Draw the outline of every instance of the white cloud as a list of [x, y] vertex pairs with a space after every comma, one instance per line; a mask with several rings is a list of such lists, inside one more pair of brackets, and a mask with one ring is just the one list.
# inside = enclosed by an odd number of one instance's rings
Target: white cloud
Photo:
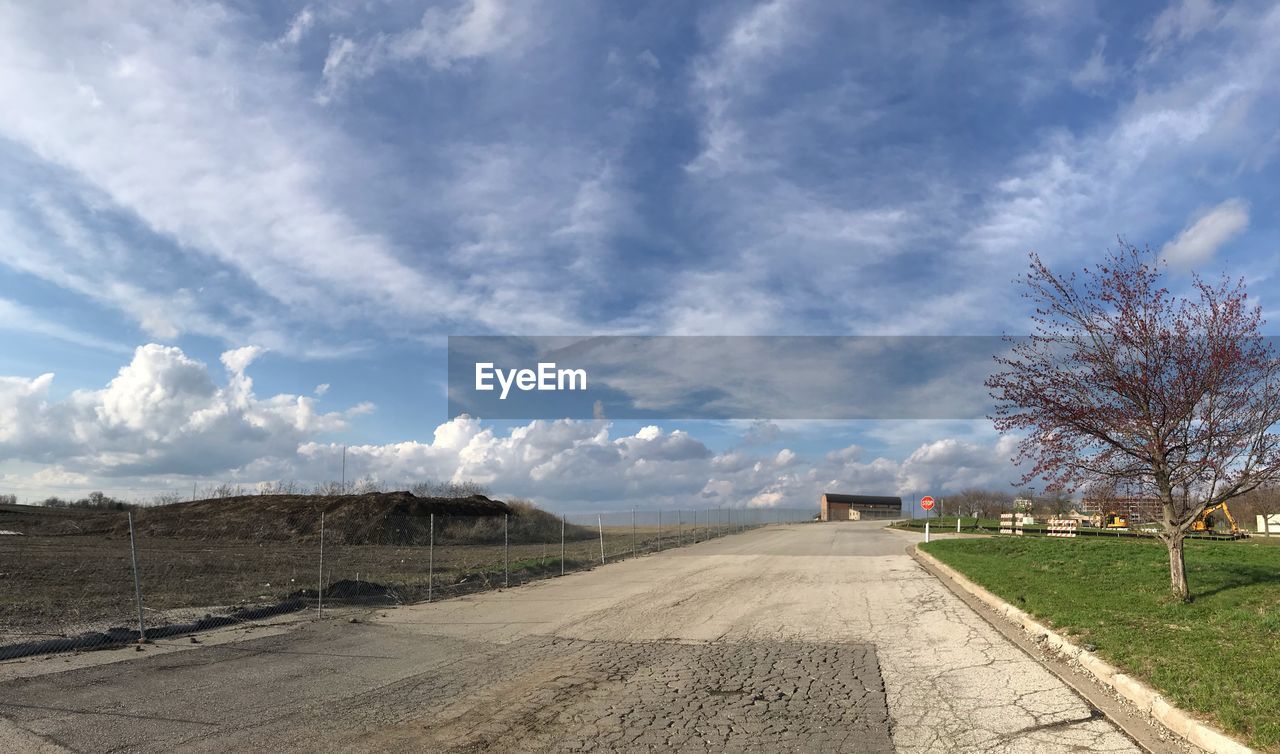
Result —
[[315, 398], [283, 394], [260, 398], [254, 394], [252, 380], [243, 372], [258, 349], [238, 349], [222, 354], [229, 373], [227, 383], [219, 385], [206, 366], [176, 348], [152, 344], [137, 348], [132, 359], [103, 390], [78, 390], [60, 401], [49, 396], [55, 375], [45, 374], [33, 379], [0, 377], [0, 457], [15, 461], [55, 462], [70, 472], [99, 477], [181, 474], [198, 475], [235, 469], [262, 459], [294, 457], [300, 442], [345, 428], [351, 418], [372, 410], [371, 404], [361, 404], [340, 412], [319, 412]]
[[[263, 57], [232, 8], [162, 1], [91, 9], [67, 17], [41, 12], [39, 6], [12, 6], [0, 14], [0, 96], [19, 117], [0, 120], [0, 136], [28, 152], [26, 165], [38, 184], [55, 188], [9, 195], [0, 205], [0, 263], [47, 280], [128, 314], [151, 336], [168, 340], [190, 331], [242, 342], [247, 337], [279, 349], [293, 339], [290, 322], [322, 328], [356, 320], [399, 330], [408, 322], [485, 321], [519, 328], [524, 310], [540, 327], [564, 325], [544, 307], [494, 301], [493, 292], [504, 272], [450, 278], [461, 260], [433, 265], [405, 261], [410, 253], [348, 212], [341, 177], [368, 163], [370, 154], [317, 112], [296, 73], [273, 57]], [[448, 55], [485, 53], [491, 4], [479, 3], [448, 35]], [[104, 230], [103, 217], [139, 226], [151, 235], [147, 244]], [[493, 29], [492, 44], [501, 48], [507, 37]], [[211, 290], [192, 290], [190, 277], [202, 280]], [[567, 184], [576, 193], [582, 181]]]
[[793, 0], [770, 0], [755, 5], [732, 21], [713, 51], [698, 63], [693, 84], [695, 99], [703, 110], [702, 134], [703, 150], [686, 166], [693, 172], [729, 173], [750, 169], [753, 162], [748, 153], [751, 144], [744, 126], [739, 123], [735, 110], [738, 98], [760, 88], [760, 79], [776, 56], [782, 55], [798, 38], [800, 27], [794, 20], [797, 3]]
[[315, 23], [315, 14], [309, 6], [304, 8], [294, 16], [285, 32], [276, 42], [277, 47], [294, 47], [298, 44]]
[[[1010, 471], [1005, 444], [929, 434], [927, 422], [916, 422], [920, 441], [897, 461], [884, 457], [868, 458], [856, 445], [812, 459], [790, 447], [761, 454], [739, 451], [715, 452], [688, 431], [645, 426], [630, 434], [618, 434], [606, 420], [533, 421], [501, 433], [468, 415], [437, 425], [430, 441], [355, 445], [347, 448], [347, 477], [372, 476], [394, 485], [422, 479], [477, 481], [500, 495], [521, 495], [558, 508], [681, 507], [696, 501], [723, 506], [809, 506], [825, 488], [901, 495], [922, 488], [944, 490], [968, 485], [1003, 484]], [[0, 379], [0, 467], [4, 467], [6, 485], [44, 495], [78, 485], [87, 490], [130, 488], [153, 490], [188, 484], [192, 476], [252, 483], [277, 479], [323, 481], [337, 478], [344, 445], [319, 438], [347, 428], [351, 419], [373, 410], [369, 402], [331, 413], [320, 411], [315, 398], [290, 394], [257, 397], [247, 370], [260, 348], [237, 348], [222, 354], [225, 382], [177, 347], [141, 346], [106, 387], [56, 398], [50, 394], [55, 375]]]
[[15, 302], [0, 297], [0, 330], [35, 334], [94, 349], [122, 353], [126, 353], [130, 350], [121, 344], [82, 332], [50, 320]]
[[1203, 32], [1213, 28], [1221, 17], [1222, 11], [1213, 0], [1175, 0], [1155, 18], [1148, 33], [1148, 41], [1158, 50], [1171, 41], [1184, 42]]
[[1080, 90], [1093, 91], [1110, 82], [1114, 75], [1112, 67], [1107, 63], [1105, 55], [1106, 37], [1099, 37], [1089, 57], [1071, 76], [1071, 83]]
[[1208, 263], [1222, 246], [1248, 228], [1250, 220], [1249, 205], [1241, 199], [1230, 199], [1201, 213], [1194, 221], [1182, 230], [1176, 238], [1165, 244], [1160, 254], [1170, 265], [1185, 269]]
[[386, 67], [421, 62], [434, 70], [445, 70], [493, 55], [515, 53], [529, 43], [533, 28], [529, 21], [530, 12], [529, 3], [511, 3], [504, 0], [463, 0], [448, 10], [434, 7], [427, 9], [416, 27], [392, 34], [379, 34], [361, 42], [340, 35], [332, 40], [322, 73], [324, 85], [316, 98], [323, 103], [329, 102], [356, 82], [370, 77]]
[[227, 351], [222, 354], [220, 358], [225, 367], [233, 373], [239, 375], [243, 373], [251, 363], [261, 356], [267, 350], [257, 346], [247, 346]]
[[[1225, 191], [1236, 165], [1254, 159], [1270, 134], [1270, 112], [1258, 102], [1275, 94], [1274, 82], [1280, 70], [1280, 49], [1272, 43], [1280, 25], [1280, 8], [1241, 21], [1238, 38], [1208, 65], [1174, 76], [1164, 75], [1158, 84], [1145, 87], [1108, 122], [1078, 135], [1061, 129], [1045, 137], [1038, 150], [1024, 156], [1017, 169], [988, 194], [985, 217], [970, 228], [962, 243], [988, 259], [992, 273], [1004, 271], [1012, 258], [1021, 261], [1033, 249], [1052, 261], [1097, 255], [1118, 233], [1135, 242], [1168, 220], [1170, 203], [1187, 201], [1187, 173], [1206, 169], [1204, 165], [1229, 165], [1220, 180]], [[1181, 36], [1183, 29], [1201, 28], [1208, 22], [1191, 10], [1190, 20], [1169, 26], [1160, 38]], [[1228, 217], [1238, 224], [1241, 214], [1234, 211]]]
[[81, 489], [90, 484], [90, 478], [85, 474], [67, 471], [59, 466], [52, 466], [41, 469], [31, 476], [30, 481], [35, 484], [44, 487]]
[[[646, 425], [631, 434], [617, 433], [609, 422], [593, 420], [535, 421], [500, 432], [465, 414], [437, 426], [430, 441], [351, 445], [347, 449], [347, 477], [371, 476], [395, 485], [429, 478], [483, 483], [499, 495], [529, 497], [555, 508], [681, 507], [693, 504], [809, 506], [826, 488], [902, 495], [917, 489], [944, 490], [974, 485], [1003, 485], [1010, 475], [1006, 443], [930, 435], [924, 425], [916, 427], [922, 440], [897, 459], [870, 458], [856, 445], [811, 459], [790, 447], [757, 455], [739, 449], [717, 453], [689, 432]], [[373, 410], [367, 402], [336, 412], [321, 412], [314, 397], [285, 394], [257, 397], [247, 370], [259, 348], [234, 349], [222, 354], [225, 381], [177, 348], [151, 344], [137, 348], [132, 360], [101, 390], [80, 390], [61, 400], [51, 394], [54, 376], [0, 378], [0, 450], [7, 484], [42, 494], [74, 487], [98, 489], [188, 487], [192, 476], [251, 484], [275, 478], [322, 482], [338, 476], [343, 443], [320, 438], [347, 428], [353, 418]]]

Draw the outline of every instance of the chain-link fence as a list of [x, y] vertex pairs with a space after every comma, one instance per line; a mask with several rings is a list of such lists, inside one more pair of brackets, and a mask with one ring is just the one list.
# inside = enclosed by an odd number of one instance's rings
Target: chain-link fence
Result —
[[0, 551], [0, 659], [60, 651], [78, 651], [196, 633], [209, 628], [270, 619], [311, 619], [335, 610], [438, 600], [560, 575], [626, 558], [694, 544], [761, 526], [813, 520], [812, 509], [697, 509], [555, 514], [517, 503], [508, 514], [354, 515], [346, 508], [288, 513], [289, 520], [241, 525], [195, 521], [183, 522], [124, 511], [53, 512], [42, 509], [26, 523], [11, 516], [0, 522]]

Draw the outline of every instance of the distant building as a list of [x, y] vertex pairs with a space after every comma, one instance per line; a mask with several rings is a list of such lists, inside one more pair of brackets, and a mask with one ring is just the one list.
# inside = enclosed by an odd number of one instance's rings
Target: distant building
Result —
[[824, 493], [820, 499], [821, 510], [819, 518], [823, 521], [877, 519], [894, 519], [902, 517], [902, 501], [900, 497], [840, 494], [834, 493]]
[[1124, 517], [1129, 525], [1161, 520], [1163, 516], [1163, 506], [1159, 499], [1140, 497], [1122, 497], [1092, 498], [1086, 497], [1082, 502], [1082, 512], [1098, 525], [1104, 520], [1106, 515], [1114, 513]]

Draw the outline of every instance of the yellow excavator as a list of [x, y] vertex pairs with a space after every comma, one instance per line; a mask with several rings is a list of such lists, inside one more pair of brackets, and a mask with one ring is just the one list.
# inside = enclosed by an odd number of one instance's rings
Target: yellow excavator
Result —
[[1228, 524], [1231, 536], [1237, 539], [1243, 537], [1236, 521], [1230, 512], [1225, 501], [1206, 508], [1192, 524], [1189, 531], [1196, 533], [1214, 534], [1216, 527], [1216, 520], [1213, 514], [1220, 509]]
[[1115, 511], [1112, 511], [1100, 516], [1101, 524], [1100, 528], [1117, 529], [1125, 529], [1129, 526], [1126, 517]]

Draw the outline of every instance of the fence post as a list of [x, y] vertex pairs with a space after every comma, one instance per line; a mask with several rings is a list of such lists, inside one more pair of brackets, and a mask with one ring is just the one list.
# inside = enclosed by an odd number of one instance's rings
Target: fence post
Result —
[[683, 546], [683, 517], [682, 510], [677, 510], [678, 522], [678, 528], [677, 545], [678, 547]]
[[695, 545], [698, 541], [697, 528], [697, 512], [695, 508], [692, 513], [692, 521], [691, 528], [692, 540]]
[[657, 513], [657, 547], [658, 551], [662, 551], [662, 522], [661, 509], [659, 509]]
[[428, 592], [428, 602], [432, 602], [433, 596], [434, 572], [434, 512], [429, 515], [429, 569]]
[[140, 588], [140, 580], [138, 570], [134, 528], [132, 512], [127, 513], [129, 526], [131, 553], [132, 567], [135, 590], [135, 596], [138, 615], [139, 637], [139, 643], [146, 642], [146, 633], [143, 612], [142, 598]]
[[605, 552], [603, 532], [602, 521], [602, 515], [598, 515], [598, 526], [600, 546], [601, 562], [603, 565], [605, 562]]
[[322, 617], [323, 613], [322, 601], [323, 599], [324, 577], [324, 540], [325, 518], [325, 512], [322, 510], [320, 526], [320, 546], [319, 571], [317, 597], [317, 601], [318, 617]]
[[509, 514], [504, 514], [504, 588], [509, 588]]
[[562, 577], [565, 573], [565, 528], [566, 516], [562, 513], [562, 522], [560, 546], [560, 574]]
[[638, 554], [638, 545], [636, 525], [636, 511], [633, 507], [632, 514], [632, 534], [633, 556]]

